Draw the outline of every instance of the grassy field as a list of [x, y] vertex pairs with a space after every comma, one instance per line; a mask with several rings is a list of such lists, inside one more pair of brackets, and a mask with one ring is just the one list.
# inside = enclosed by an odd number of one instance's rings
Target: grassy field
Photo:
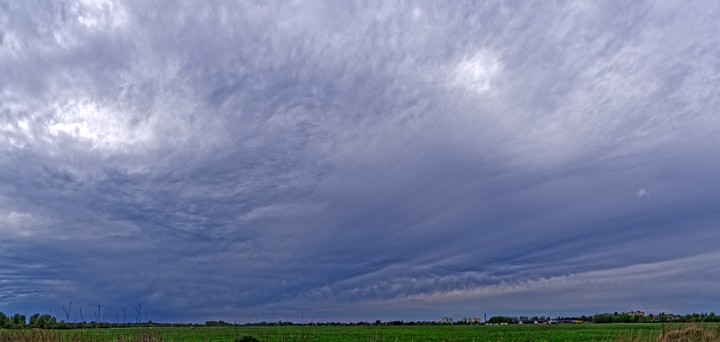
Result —
[[580, 325], [508, 326], [369, 326], [354, 327], [350, 326], [304, 327], [299, 326], [279, 327], [199, 327], [194, 329], [186, 328], [156, 328], [92, 329], [64, 331], [30, 330], [20, 331], [0, 330], [0, 341], [209, 341], [233, 341], [244, 336], [251, 336], [260, 341], [284, 342], [297, 341], [339, 342], [364, 341], [458, 341], [720, 341], [719, 324], [694, 325], [690, 324], [582, 324]]

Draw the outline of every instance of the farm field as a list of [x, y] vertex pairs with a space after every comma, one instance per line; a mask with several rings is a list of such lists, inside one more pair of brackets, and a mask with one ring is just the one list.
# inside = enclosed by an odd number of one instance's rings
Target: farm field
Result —
[[260, 341], [279, 342], [302, 341], [321, 341], [340, 342], [363, 341], [530, 341], [658, 341], [661, 336], [677, 330], [702, 328], [712, 333], [716, 339], [720, 340], [718, 333], [719, 324], [581, 324], [580, 325], [506, 326], [331, 326], [295, 326], [261, 327], [256, 326], [177, 328], [166, 327], [155, 328], [92, 329], [60, 331], [36, 330], [17, 331], [9, 330], [0, 331], [0, 341], [13, 341], [17, 340], [34, 341], [198, 341], [219, 342], [234, 341], [245, 336], [251, 336]]

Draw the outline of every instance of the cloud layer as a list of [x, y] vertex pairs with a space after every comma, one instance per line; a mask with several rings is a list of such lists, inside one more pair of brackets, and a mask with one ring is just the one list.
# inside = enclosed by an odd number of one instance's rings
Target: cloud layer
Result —
[[717, 180], [720, 91], [719, 5], [699, 2], [563, 3], [308, 2], [294, 3], [173, 3], [137, 1], [87, 0], [54, 2], [0, 2], [0, 308], [6, 311], [47, 312], [70, 300], [87, 308], [102, 302], [111, 318], [121, 305], [141, 303], [154, 321], [222, 319], [300, 320], [301, 313], [316, 320], [435, 319], [443, 315], [592, 313], [605, 310], [710, 311], [706, 304], [720, 298], [717, 254], [720, 184]]

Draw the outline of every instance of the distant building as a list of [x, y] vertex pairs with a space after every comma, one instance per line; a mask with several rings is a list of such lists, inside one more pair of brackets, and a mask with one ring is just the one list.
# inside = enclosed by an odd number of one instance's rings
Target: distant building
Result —
[[453, 322], [453, 321], [452, 317], [442, 317], [440, 323], [443, 324], [452, 324]]
[[633, 311], [625, 313], [631, 316], [639, 317], [643, 317], [645, 316], [644, 312], [640, 311]]
[[682, 316], [677, 314], [671, 314], [659, 313], [661, 314], [651, 315], [654, 321], [680, 321], [682, 318]]
[[477, 324], [481, 323], [481, 319], [478, 317], [464, 317], [461, 321], [465, 324]]

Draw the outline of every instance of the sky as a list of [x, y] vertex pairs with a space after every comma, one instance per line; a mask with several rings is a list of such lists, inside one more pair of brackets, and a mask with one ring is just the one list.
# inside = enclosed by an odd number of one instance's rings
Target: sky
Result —
[[[70, 320], [92, 320], [99, 304], [106, 321], [123, 321], [120, 307], [142, 305], [145, 318], [155, 321], [314, 321], [439, 320], [442, 316], [565, 315], [638, 310], [657, 313], [720, 312], [720, 153], [720, 5], [713, 1], [124, 1], [105, 0], [0, 1], [0, 312], [51, 313], [65, 319], [60, 306], [73, 303]], [[136, 320], [130, 308], [126, 320]]]

